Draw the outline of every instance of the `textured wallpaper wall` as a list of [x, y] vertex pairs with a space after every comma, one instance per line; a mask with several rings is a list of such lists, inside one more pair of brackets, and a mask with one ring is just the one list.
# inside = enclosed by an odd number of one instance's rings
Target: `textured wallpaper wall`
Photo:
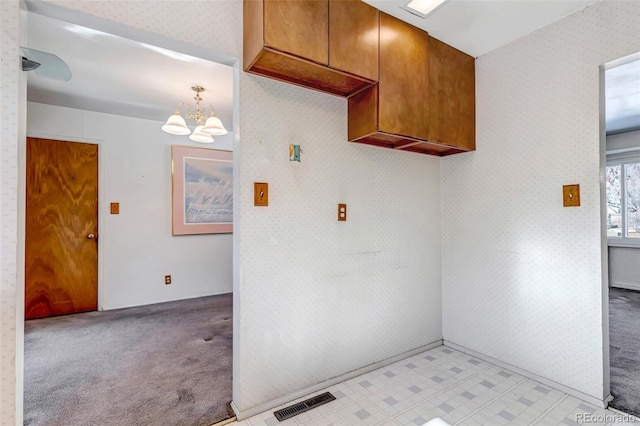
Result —
[[17, 236], [17, 213], [19, 106], [20, 75], [19, 64], [20, 55], [18, 50], [20, 33], [19, 28], [19, 18], [20, 14], [18, 1], [1, 1], [0, 6], [0, 88], [0, 420], [1, 425], [14, 423], [16, 376], [15, 366], [16, 344], [16, 274]]
[[[440, 161], [436, 158], [347, 143], [346, 138], [346, 100], [265, 79], [240, 73], [240, 142], [235, 161], [240, 174], [240, 193], [235, 196], [241, 211], [236, 221], [241, 229], [239, 251], [241, 270], [235, 293], [237, 343], [234, 364], [234, 402], [243, 411], [344, 373], [441, 339]], [[86, 13], [119, 29], [141, 31], [164, 42], [168, 40], [237, 57], [242, 57], [242, 4], [241, 0], [208, 2], [102, 1], [54, 3], [65, 7], [60, 13]], [[269, 182], [269, 207], [253, 207], [253, 181]], [[14, 332], [9, 323], [2, 322], [3, 354], [12, 352]], [[302, 145], [302, 163], [288, 162], [288, 143]], [[348, 203], [349, 221], [337, 223], [338, 202]], [[14, 388], [10, 383], [2, 387], [2, 397], [11, 408]], [[11, 378], [14, 372], [11, 362], [3, 362], [0, 375]], [[3, 277], [3, 291], [14, 288]], [[14, 296], [6, 298], [10, 309]], [[10, 21], [17, 26], [17, 15]]]
[[[594, 5], [479, 58], [476, 66], [477, 114], [477, 153], [442, 159], [443, 230], [443, 334], [445, 339], [532, 372], [599, 399], [603, 399], [603, 318], [601, 278], [599, 148], [599, 65], [639, 51], [640, 1], [606, 1]], [[562, 184], [581, 184], [581, 208], [562, 208]]]
[[[240, 387], [241, 409], [255, 406], [276, 396], [288, 393], [434, 341], [441, 338], [440, 173], [438, 158], [378, 149], [346, 142], [346, 100], [256, 77], [244, 76], [241, 87], [241, 183], [245, 185], [241, 193], [241, 252], [242, 272], [240, 337], [239, 351], [241, 374], [252, 386]], [[254, 207], [250, 186], [253, 181], [269, 181], [269, 209]], [[289, 163], [286, 153], [290, 142], [299, 143], [302, 149], [302, 163]], [[348, 203], [348, 222], [337, 222], [337, 203]]]

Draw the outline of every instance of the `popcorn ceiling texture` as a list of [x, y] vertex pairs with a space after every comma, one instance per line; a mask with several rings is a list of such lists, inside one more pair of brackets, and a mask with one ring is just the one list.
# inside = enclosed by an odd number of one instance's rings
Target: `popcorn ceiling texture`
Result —
[[[441, 339], [440, 159], [346, 142], [346, 100], [256, 76], [240, 73], [240, 144], [234, 161], [240, 172], [239, 213], [241, 278], [235, 295], [241, 309], [233, 329], [239, 335], [234, 360], [234, 402], [243, 411], [350, 371]], [[57, 2], [53, 4], [139, 31], [237, 57], [242, 57], [242, 4], [241, 0], [208, 2], [107, 1]], [[253, 181], [270, 183], [269, 207], [253, 207]], [[288, 144], [302, 145], [302, 163], [288, 162]], [[348, 203], [349, 221], [337, 223], [337, 203]], [[13, 348], [14, 329], [3, 323], [2, 332], [10, 337], [2, 347]], [[11, 364], [3, 364], [2, 377], [15, 374]], [[2, 398], [13, 399], [12, 386], [3, 387]]]
[[[476, 67], [477, 115], [477, 151], [473, 154], [448, 157], [442, 160], [443, 256], [443, 334], [445, 339], [550, 379], [599, 399], [603, 399], [603, 292], [601, 281], [601, 257], [599, 103], [599, 65], [639, 51], [640, 1], [608, 1], [598, 3], [479, 58]], [[562, 184], [581, 184], [581, 208], [562, 208]]]
[[0, 421], [2, 425], [15, 423], [15, 400], [16, 378], [15, 367], [16, 345], [16, 270], [17, 238], [17, 186], [18, 154], [19, 68], [19, 1], [0, 1], [0, 158]]

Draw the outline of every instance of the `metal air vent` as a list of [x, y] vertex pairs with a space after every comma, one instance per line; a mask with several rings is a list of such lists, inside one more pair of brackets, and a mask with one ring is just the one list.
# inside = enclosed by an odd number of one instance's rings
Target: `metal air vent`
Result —
[[314, 397], [313, 397], [301, 402], [274, 412], [275, 417], [280, 421], [282, 421], [290, 418], [314, 408], [327, 403], [336, 399], [331, 393], [327, 392]]

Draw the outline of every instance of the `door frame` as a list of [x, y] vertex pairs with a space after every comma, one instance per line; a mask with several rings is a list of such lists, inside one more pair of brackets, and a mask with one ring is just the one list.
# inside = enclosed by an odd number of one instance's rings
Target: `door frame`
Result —
[[[106, 206], [104, 187], [100, 182], [105, 182], [106, 169], [102, 152], [102, 140], [87, 138], [78, 138], [27, 130], [27, 80], [26, 73], [20, 72], [19, 77], [18, 149], [17, 216], [16, 293], [15, 356], [15, 415], [16, 424], [22, 424], [24, 416], [24, 372], [25, 258], [24, 254], [25, 244], [26, 158], [26, 137], [37, 137], [74, 142], [98, 144], [99, 165], [98, 211], [98, 235], [109, 232], [106, 223], [107, 211], [100, 206]], [[233, 67], [233, 150], [234, 154], [233, 187], [234, 194], [240, 194], [240, 95], [241, 61], [239, 57], [192, 45], [155, 34], [149, 34], [141, 30], [47, 3], [37, 4], [39, 14], [84, 26], [126, 38], [227, 65]], [[240, 320], [240, 303], [239, 294], [241, 286], [239, 246], [240, 238], [240, 202], [234, 203], [233, 261], [233, 312], [232, 319], [233, 327], [232, 364], [233, 377], [232, 388], [232, 401], [238, 402], [239, 397], [239, 344], [241, 339]], [[103, 261], [104, 251], [102, 238], [98, 239], [98, 310], [103, 311], [102, 303], [104, 296], [103, 276], [104, 272]], [[23, 32], [26, 25], [26, 13], [21, 8], [20, 19], [20, 27]], [[21, 33], [22, 38], [27, 36]]]
[[601, 222], [601, 257], [602, 263], [601, 267], [602, 275], [602, 311], [603, 315], [602, 322], [603, 348], [603, 390], [604, 400], [607, 405], [613, 398], [610, 392], [610, 335], [609, 312], [609, 265], [607, 227], [607, 223], [606, 172], [607, 157], [606, 150], [606, 143], [607, 139], [606, 130], [606, 101], [605, 70], [634, 61], [640, 60], [640, 51], [632, 54], [601, 64], [599, 68], [599, 101], [600, 159], [600, 200]]
[[609, 67], [605, 64], [599, 66], [599, 154], [600, 200], [601, 268], [602, 334], [602, 360], [603, 374], [602, 389], [603, 401], [606, 408], [613, 397], [610, 392], [610, 353], [609, 330], [609, 298], [608, 245], [606, 211], [607, 213], [605, 172], [606, 166], [606, 104], [605, 81], [605, 70]]
[[[105, 193], [102, 182], [105, 182], [105, 165], [102, 153], [102, 140], [87, 138], [81, 138], [69, 136], [50, 134], [45, 132], [27, 131], [26, 138], [37, 138], [54, 140], [62, 142], [73, 142], [97, 145], [98, 153], [98, 192], [97, 197], [98, 222], [97, 226], [98, 242], [97, 240], [98, 248], [97, 283], [97, 311], [103, 311], [104, 289], [103, 283], [104, 275], [104, 253], [103, 246], [104, 244], [102, 236], [105, 231], [106, 218], [105, 199]], [[20, 172], [26, 177], [26, 162], [20, 164], [25, 169]], [[19, 238], [25, 239], [25, 229], [21, 229]], [[23, 312], [21, 319], [25, 320]]]

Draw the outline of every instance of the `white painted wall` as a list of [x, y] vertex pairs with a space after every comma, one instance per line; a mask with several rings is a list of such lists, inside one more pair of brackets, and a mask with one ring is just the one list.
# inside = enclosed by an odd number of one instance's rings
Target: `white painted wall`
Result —
[[624, 288], [634, 290], [640, 290], [640, 248], [630, 247], [617, 247], [609, 246], [609, 285], [612, 287]]
[[[181, 236], [171, 236], [171, 144], [205, 147], [190, 141], [186, 137], [166, 134], [159, 128], [163, 123], [153, 121], [29, 102], [27, 108], [27, 135], [74, 141], [98, 142], [100, 159], [99, 229], [100, 271], [99, 293], [101, 309], [111, 309], [232, 292], [232, 234]], [[216, 137], [215, 147], [232, 150], [233, 136]], [[109, 202], [120, 202], [120, 215], [109, 215]], [[172, 285], [164, 285], [164, 275], [172, 275]]]
[[[445, 339], [528, 371], [600, 400], [606, 396], [606, 337], [603, 333], [603, 319], [606, 315], [602, 285], [600, 189], [599, 66], [612, 60], [640, 51], [638, 24], [640, 20], [640, 2], [604, 0], [479, 58], [476, 67], [477, 119], [477, 152], [442, 159], [443, 229], [443, 334]], [[581, 208], [562, 208], [562, 184], [581, 184]]]

